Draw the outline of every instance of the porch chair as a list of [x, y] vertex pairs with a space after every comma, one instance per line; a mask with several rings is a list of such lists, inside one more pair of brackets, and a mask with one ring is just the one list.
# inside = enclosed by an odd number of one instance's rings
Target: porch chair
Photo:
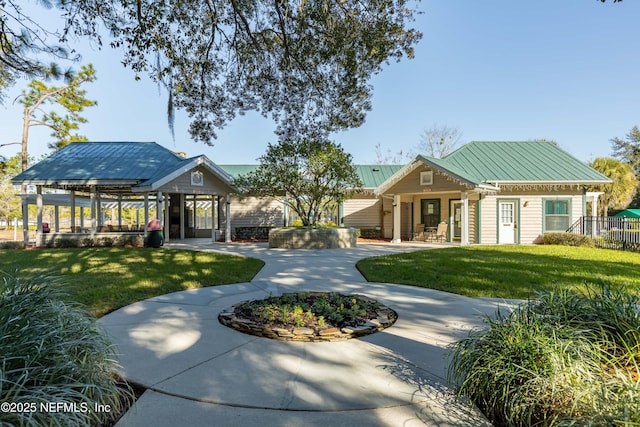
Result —
[[435, 235], [433, 236], [434, 240], [441, 242], [442, 242], [446, 241], [447, 237], [448, 223], [446, 222], [441, 222], [438, 226]]
[[416, 226], [412, 236], [412, 240], [417, 241], [415, 240], [420, 240], [425, 241], [425, 224], [416, 224]]

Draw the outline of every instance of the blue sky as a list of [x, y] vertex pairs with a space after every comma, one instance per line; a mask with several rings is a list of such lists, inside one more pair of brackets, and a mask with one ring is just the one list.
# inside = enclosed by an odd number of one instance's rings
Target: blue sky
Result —
[[[373, 109], [362, 127], [334, 135], [334, 139], [352, 154], [356, 163], [374, 163], [376, 144], [393, 151], [411, 149], [418, 144], [420, 132], [436, 124], [459, 128], [463, 134], [462, 141], [551, 139], [580, 160], [587, 161], [611, 154], [610, 138], [624, 136], [634, 125], [640, 125], [640, 58], [636, 50], [640, 37], [640, 2], [633, 0], [603, 4], [596, 0], [548, 0], [526, 1], [500, 0], [423, 0], [418, 7], [422, 12], [414, 26], [425, 34], [416, 49], [416, 59], [390, 64], [371, 81], [374, 87]], [[221, 131], [213, 148], [191, 141], [188, 132], [188, 117], [178, 112], [175, 143], [171, 138], [166, 119], [166, 94], [148, 79], [134, 80], [134, 74], [120, 65], [120, 53], [106, 48], [101, 52], [82, 42], [83, 63], [93, 63], [99, 80], [86, 86], [88, 98], [98, 100], [98, 105], [87, 110], [84, 116], [90, 121], [79, 130], [92, 141], [155, 141], [172, 150], [186, 152], [190, 156], [204, 154], [219, 164], [255, 163], [269, 142], [276, 142], [273, 122], [254, 113], [237, 119]], [[11, 102], [28, 82], [19, 82], [0, 109], [0, 143], [20, 141], [22, 113], [19, 104]], [[50, 131], [33, 128], [28, 151], [37, 156], [47, 152]], [[0, 147], [0, 155], [11, 156], [19, 150], [18, 146]]]

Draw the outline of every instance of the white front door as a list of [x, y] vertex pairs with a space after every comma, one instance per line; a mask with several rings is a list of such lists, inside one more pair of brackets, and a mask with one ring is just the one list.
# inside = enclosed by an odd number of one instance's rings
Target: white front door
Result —
[[515, 202], [511, 201], [500, 201], [498, 208], [499, 212], [498, 225], [498, 244], [515, 244]]

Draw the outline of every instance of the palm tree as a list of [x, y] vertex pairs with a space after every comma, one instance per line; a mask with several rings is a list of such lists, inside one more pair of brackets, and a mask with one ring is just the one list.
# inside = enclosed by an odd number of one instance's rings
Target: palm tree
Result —
[[612, 158], [597, 158], [589, 165], [613, 181], [611, 184], [601, 185], [594, 187], [593, 190], [598, 191], [603, 191], [604, 193], [600, 198], [603, 217], [607, 215], [609, 209], [623, 209], [627, 207], [632, 200], [639, 182], [631, 165]]

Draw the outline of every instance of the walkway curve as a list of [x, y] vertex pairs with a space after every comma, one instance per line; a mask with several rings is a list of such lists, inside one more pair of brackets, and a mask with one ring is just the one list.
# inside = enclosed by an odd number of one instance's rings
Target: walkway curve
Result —
[[[251, 256], [264, 260], [266, 264], [251, 282], [190, 290], [156, 297], [124, 307], [100, 319], [102, 325], [112, 337], [119, 350], [123, 374], [129, 380], [149, 388], [117, 426], [173, 426], [177, 425], [254, 426], [413, 426], [467, 426], [490, 425], [474, 407], [454, 397], [453, 390], [446, 380], [448, 346], [482, 323], [478, 315], [495, 311], [499, 302], [491, 299], [469, 298], [433, 290], [392, 284], [366, 282], [354, 266], [357, 260], [371, 256], [429, 248], [424, 245], [360, 244], [356, 249], [292, 250], [270, 249], [264, 244], [218, 244], [200, 240], [171, 243], [169, 247]], [[221, 310], [241, 301], [302, 290], [307, 291], [335, 291], [368, 295], [397, 311], [400, 317], [394, 326], [362, 338], [330, 343], [298, 343], [277, 341], [244, 334], [221, 325], [216, 318]]]

